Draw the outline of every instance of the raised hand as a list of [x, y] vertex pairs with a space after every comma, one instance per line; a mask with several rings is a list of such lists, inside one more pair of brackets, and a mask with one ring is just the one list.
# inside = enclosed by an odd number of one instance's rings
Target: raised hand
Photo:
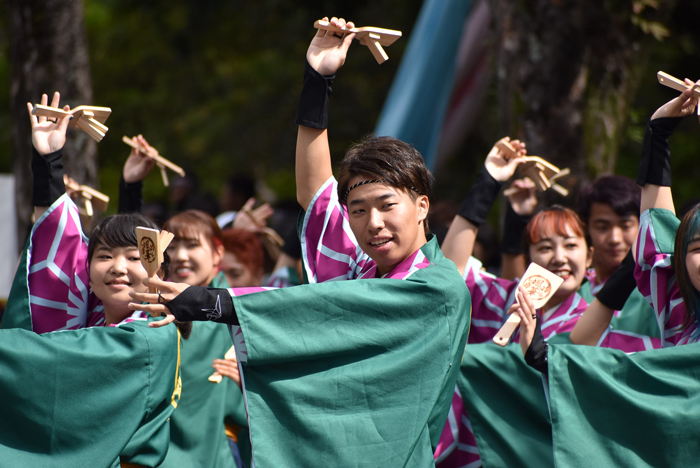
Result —
[[173, 322], [175, 317], [168, 308], [165, 303], [171, 301], [189, 287], [189, 285], [182, 283], [167, 282], [155, 277], [144, 279], [143, 284], [147, 286], [157, 288], [161, 294], [151, 293], [144, 293], [130, 292], [133, 302], [128, 303], [131, 310], [141, 310], [149, 313], [166, 314], [166, 316], [163, 320], [149, 323], [150, 327], [158, 328]]
[[505, 182], [513, 176], [517, 167], [525, 161], [521, 158], [526, 154], [526, 145], [518, 140], [509, 141], [519, 155], [518, 157], [507, 159], [505, 154], [495, 146], [490, 151], [485, 161], [484, 165], [492, 177], [499, 182]]
[[[72, 116], [66, 116], [60, 119], [56, 122], [49, 120], [45, 117], [39, 117], [32, 114], [34, 108], [31, 103], [27, 103], [28, 110], [32, 129], [32, 144], [39, 154], [44, 155], [52, 153], [62, 148], [65, 144], [67, 127]], [[51, 107], [59, 108], [60, 96], [59, 92], [55, 92], [51, 103]], [[41, 100], [42, 105], [48, 105], [48, 96], [43, 94]], [[66, 105], [62, 109], [70, 112], [70, 107]]]
[[[698, 103], [698, 98], [691, 87], [681, 93], [679, 96], [671, 100], [655, 111], [650, 120], [667, 117], [683, 117], [691, 114]], [[700, 86], [700, 80], [694, 84], [691, 80], [685, 79], [685, 83], [690, 86]]]
[[[322, 75], [332, 75], [344, 64], [348, 50], [352, 41], [355, 37], [355, 33], [342, 35], [329, 31], [319, 29], [312, 41], [307, 52], [307, 59], [310, 65]], [[351, 22], [346, 23], [345, 19], [333, 17], [330, 21], [332, 25], [342, 29], [346, 28], [351, 30], [355, 25]], [[322, 21], [328, 21], [328, 17], [324, 17]]]
[[[132, 183], [144, 180], [153, 168], [155, 164], [155, 159], [148, 157], [141, 151], [135, 148], [132, 148], [130, 154], [125, 163], [123, 170], [123, 177], [126, 183]], [[142, 135], [139, 135], [133, 138], [134, 142], [148, 150], [151, 150], [157, 154], [158, 152], [155, 148], [151, 147]]]
[[254, 232], [258, 232], [267, 225], [267, 220], [274, 212], [274, 211], [267, 202], [256, 209], [252, 209], [256, 202], [255, 198], [250, 198], [239, 211], [233, 221], [233, 228], [243, 229]]
[[510, 189], [517, 189], [517, 191], [508, 197], [510, 203], [513, 209], [518, 215], [525, 216], [531, 215], [537, 206], [538, 202], [536, 194], [536, 184], [529, 178], [517, 179], [511, 184]]

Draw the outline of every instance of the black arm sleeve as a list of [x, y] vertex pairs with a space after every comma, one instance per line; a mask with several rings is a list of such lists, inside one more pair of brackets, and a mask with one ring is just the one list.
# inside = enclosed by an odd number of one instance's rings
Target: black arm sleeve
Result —
[[143, 188], [143, 182], [139, 181], [132, 183], [126, 183], [122, 175], [120, 179], [119, 188], [118, 211], [119, 214], [132, 213], [142, 213], [143, 207], [143, 198], [142, 194]]
[[485, 222], [503, 184], [503, 183], [495, 180], [490, 174], [486, 168], [482, 166], [477, 178], [466, 197], [457, 214], [468, 220], [477, 227]]
[[643, 186], [647, 183], [662, 186], [671, 186], [670, 153], [670, 148], [667, 140], [684, 117], [669, 117], [651, 120], [647, 125], [644, 138], [642, 154], [637, 179], [637, 184]]
[[324, 76], [317, 72], [306, 60], [303, 86], [298, 106], [295, 122], [299, 125], [317, 129], [326, 129], [328, 126], [328, 120], [329, 98], [332, 92], [331, 85], [336, 75]]
[[526, 227], [532, 216], [522, 216], [517, 214], [513, 209], [509, 202], [507, 206], [504, 226], [504, 230], [502, 238], [501, 249], [502, 253], [509, 254], [523, 254], [523, 246], [522, 237]]
[[610, 276], [596, 296], [597, 299], [604, 305], [614, 310], [621, 310], [631, 294], [637, 286], [634, 276], [635, 263], [631, 248], [628, 254], [620, 265]]
[[165, 304], [178, 321], [182, 322], [201, 321], [213, 321], [219, 323], [225, 323], [231, 325], [239, 325], [239, 323], [229, 291], [226, 289], [210, 288], [197, 286], [190, 286], [184, 291], [172, 300]]
[[32, 156], [31, 165], [33, 176], [33, 196], [32, 198], [33, 206], [45, 207], [49, 207], [61, 196], [65, 193], [65, 185], [63, 179], [62, 149], [46, 155], [40, 155], [36, 149], [32, 146]]
[[541, 332], [540, 316], [537, 314], [536, 321], [536, 329], [532, 341], [525, 354], [525, 360], [527, 364], [542, 373], [548, 376], [548, 363], [547, 359], [548, 351], [548, 343], [545, 341]]

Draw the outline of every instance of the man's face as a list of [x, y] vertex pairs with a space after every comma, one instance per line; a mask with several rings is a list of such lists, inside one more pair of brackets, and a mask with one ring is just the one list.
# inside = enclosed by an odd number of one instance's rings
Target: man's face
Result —
[[635, 215], [620, 216], [606, 203], [596, 202], [592, 204], [589, 218], [588, 229], [594, 251], [593, 258], [593, 264], [596, 269], [609, 275], [620, 265], [636, 238], [639, 226], [639, 218]]
[[[418, 196], [415, 200], [405, 191], [380, 183], [370, 183], [353, 189], [348, 196], [347, 205], [350, 226], [362, 250], [377, 263], [378, 270], [381, 275], [388, 273], [397, 265], [425, 244], [424, 224], [429, 205], [427, 196]], [[349, 184], [351, 186], [365, 179], [358, 177], [352, 179]]]

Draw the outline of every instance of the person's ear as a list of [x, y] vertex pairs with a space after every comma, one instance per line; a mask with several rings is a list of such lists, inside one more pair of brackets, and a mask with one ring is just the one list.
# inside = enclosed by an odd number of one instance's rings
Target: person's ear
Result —
[[588, 248], [588, 250], [586, 262], [586, 267], [587, 269], [591, 267], [593, 257], [594, 249], [592, 246]]
[[418, 216], [419, 221], [424, 221], [427, 217], [429, 210], [429, 198], [425, 195], [420, 195], [416, 200], [416, 204]]
[[219, 266], [222, 260], [225, 249], [223, 245], [217, 245], [213, 251], [213, 262], [214, 266]]

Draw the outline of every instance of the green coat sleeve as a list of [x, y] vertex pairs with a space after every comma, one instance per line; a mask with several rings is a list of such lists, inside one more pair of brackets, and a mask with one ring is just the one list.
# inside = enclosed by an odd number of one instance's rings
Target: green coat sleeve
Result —
[[167, 421], [177, 402], [178, 333], [175, 327], [151, 329], [143, 322], [133, 322], [117, 327], [101, 327], [41, 334], [18, 329], [0, 331], [0, 393], [4, 401], [0, 408], [0, 459], [10, 466], [36, 467], [73, 466], [77, 467], [110, 466], [116, 459], [155, 467], [165, 457], [169, 431]]

